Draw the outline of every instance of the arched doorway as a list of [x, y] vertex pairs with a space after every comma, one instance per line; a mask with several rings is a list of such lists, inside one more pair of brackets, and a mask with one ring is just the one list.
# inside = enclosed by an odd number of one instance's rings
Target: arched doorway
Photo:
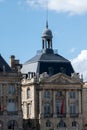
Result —
[[18, 125], [16, 121], [14, 120], [10, 120], [8, 123], [8, 130], [17, 130], [18, 129]]
[[66, 124], [62, 119], [57, 125], [58, 130], [67, 130]]
[[79, 123], [75, 121], [73, 121], [72, 124], [72, 129], [75, 130], [79, 130]]

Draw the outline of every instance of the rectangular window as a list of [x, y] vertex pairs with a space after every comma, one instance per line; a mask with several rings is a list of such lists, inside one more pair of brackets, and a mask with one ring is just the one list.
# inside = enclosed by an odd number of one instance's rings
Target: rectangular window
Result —
[[8, 107], [7, 105], [8, 111], [12, 112], [16, 111], [15, 99], [14, 101], [14, 99], [9, 99], [8, 102]]
[[74, 104], [70, 104], [70, 114], [75, 114], [76, 112], [76, 105]]
[[44, 97], [49, 99], [50, 97], [50, 91], [48, 90], [47, 89], [44, 93]]
[[50, 104], [45, 104], [44, 109], [44, 116], [46, 117], [50, 116]]
[[31, 104], [28, 104], [27, 107], [27, 115], [29, 116], [31, 113]]
[[14, 94], [15, 92], [15, 87], [12, 85], [10, 85], [9, 88], [9, 94]]
[[28, 87], [27, 92], [27, 99], [31, 97], [30, 89]]
[[73, 91], [70, 92], [70, 97], [71, 99], [75, 99], [75, 92]]

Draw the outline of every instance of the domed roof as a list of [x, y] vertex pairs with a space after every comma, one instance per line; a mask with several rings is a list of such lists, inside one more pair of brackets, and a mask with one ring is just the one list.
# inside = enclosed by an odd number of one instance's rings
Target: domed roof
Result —
[[43, 37], [48, 38], [52, 38], [53, 37], [52, 32], [49, 28], [48, 30], [48, 22], [46, 25], [46, 29], [44, 31], [42, 35], [42, 38], [45, 38]]
[[50, 29], [46, 28], [42, 35], [42, 37], [47, 37], [52, 38], [53, 37], [52, 32]]

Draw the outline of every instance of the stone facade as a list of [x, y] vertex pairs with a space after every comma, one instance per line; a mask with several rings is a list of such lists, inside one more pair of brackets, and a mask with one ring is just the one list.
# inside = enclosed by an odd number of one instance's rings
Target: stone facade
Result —
[[23, 76], [23, 78], [21, 82], [22, 84], [22, 100], [23, 120], [23, 126], [24, 130], [87, 130], [87, 83], [83, 83], [83, 78], [81, 75], [81, 79], [79, 73], [76, 73], [73, 68], [69, 60], [68, 60], [62, 56], [56, 53], [56, 54], [52, 47], [52, 39], [53, 37], [52, 32], [48, 27], [48, 23], [47, 21], [46, 26], [46, 27], [42, 35], [42, 48], [41, 53], [35, 56], [26, 62], [25, 62], [21, 71]]
[[[1, 71], [0, 72], [0, 130], [22, 130], [23, 119], [21, 105], [21, 81], [20, 83], [21, 79], [21, 74], [17, 69], [18, 64], [20, 66], [19, 62], [16, 61], [14, 56], [10, 57], [14, 59], [14, 66], [8, 67], [7, 63], [5, 64], [3, 64], [3, 70]], [[5, 63], [3, 58], [1, 57], [0, 56], [1, 60], [0, 58], [0, 64], [1, 64], [1, 62], [4, 63]], [[1, 65], [0, 66], [0, 70], [1, 69]]]
[[83, 86], [82, 93], [82, 103], [83, 117], [84, 129], [87, 130], [87, 82], [85, 82]]
[[[85, 114], [87, 110], [86, 108], [87, 103], [86, 98], [85, 96], [87, 95], [85, 89], [84, 90], [85, 86], [83, 84], [83, 83], [80, 78], [76, 77], [76, 75], [70, 77], [60, 73], [50, 77], [47, 75], [44, 76], [44, 74], [39, 76], [40, 77], [34, 77], [30, 79], [28, 78], [24, 78], [22, 81], [22, 99], [23, 117], [25, 121], [26, 119], [26, 129], [33, 130], [31, 129], [48, 130], [83, 130], [84, 126], [85, 125], [87, 121], [86, 114]], [[86, 104], [84, 108], [84, 106], [83, 104]]]

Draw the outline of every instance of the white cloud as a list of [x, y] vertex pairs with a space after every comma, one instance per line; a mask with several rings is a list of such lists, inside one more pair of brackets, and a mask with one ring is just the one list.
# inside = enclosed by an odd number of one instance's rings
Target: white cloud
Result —
[[36, 6], [47, 7], [47, 3], [48, 3], [48, 7], [51, 11], [52, 10], [59, 12], [68, 12], [70, 14], [82, 14], [87, 12], [87, 0], [26, 0], [27, 3], [32, 6]]
[[72, 60], [71, 61], [74, 68], [76, 72], [81, 73], [79, 74], [83, 74], [83, 77], [84, 81], [87, 81], [87, 50], [82, 50], [80, 54], [75, 58]]
[[76, 48], [71, 48], [70, 53], [74, 53], [76, 50]]

